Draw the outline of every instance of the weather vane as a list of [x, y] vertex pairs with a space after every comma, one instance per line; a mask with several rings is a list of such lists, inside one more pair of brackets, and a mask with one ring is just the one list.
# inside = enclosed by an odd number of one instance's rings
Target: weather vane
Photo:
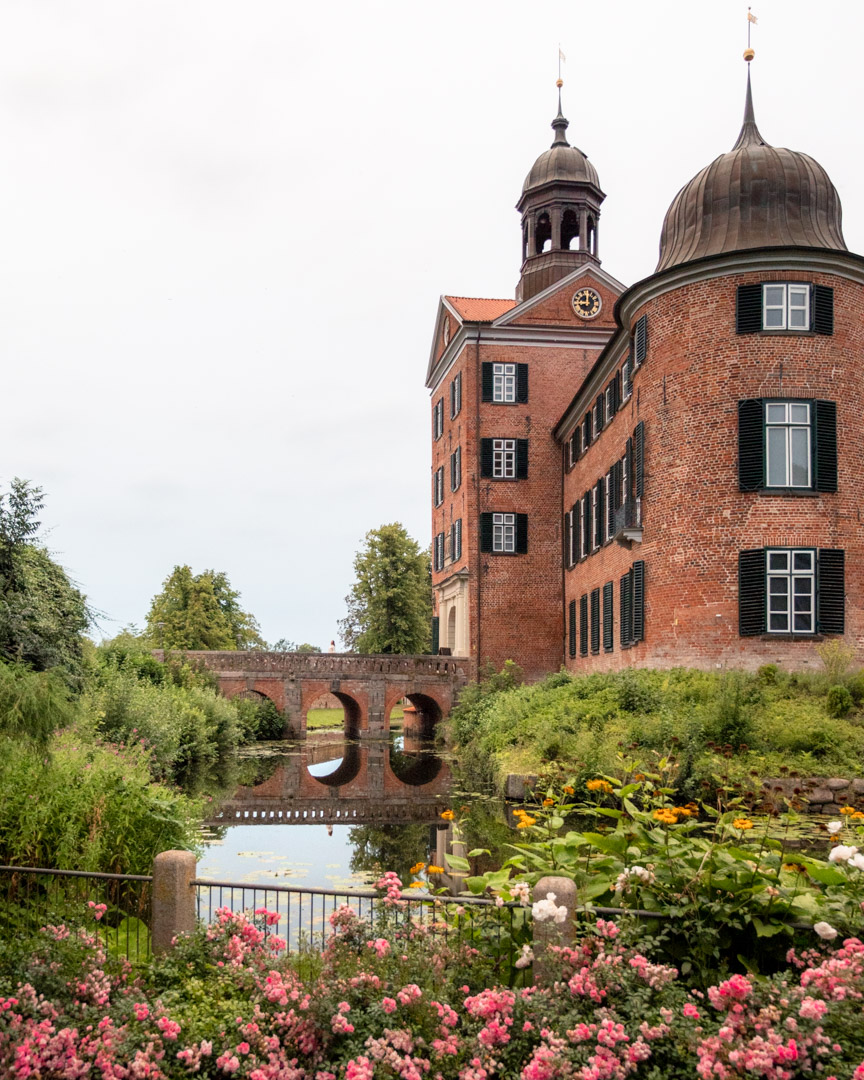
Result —
[[747, 47], [743, 54], [745, 61], [749, 64], [755, 56], [755, 52], [751, 46], [751, 26], [758, 23], [757, 17], [753, 15], [750, 7], [748, 7], [747, 16]]

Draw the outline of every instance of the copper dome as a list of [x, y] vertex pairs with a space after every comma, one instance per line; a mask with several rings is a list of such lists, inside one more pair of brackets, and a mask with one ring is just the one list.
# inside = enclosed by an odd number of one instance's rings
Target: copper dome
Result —
[[590, 184], [600, 190], [599, 178], [596, 170], [582, 151], [567, 142], [565, 132], [570, 123], [562, 116], [559, 103], [559, 113], [551, 124], [556, 133], [551, 148], [542, 153], [537, 159], [528, 174], [523, 185], [522, 194], [549, 184], [564, 182]]
[[808, 155], [768, 145], [755, 126], [749, 70], [744, 121], [738, 140], [731, 151], [718, 157], [679, 191], [666, 214], [660, 239], [660, 255], [656, 272], [703, 257], [747, 249], [794, 246], [846, 250], [841, 223], [842, 212], [838, 194], [824, 168]]

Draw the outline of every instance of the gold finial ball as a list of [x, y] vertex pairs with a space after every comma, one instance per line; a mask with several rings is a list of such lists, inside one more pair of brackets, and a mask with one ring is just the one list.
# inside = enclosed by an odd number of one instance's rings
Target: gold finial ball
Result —
[[563, 85], [563, 80], [559, 78], [556, 82], [556, 86], [560, 89]]
[[743, 53], [743, 57], [745, 61], [749, 63], [753, 60], [755, 56], [755, 52], [753, 49], [748, 47]]

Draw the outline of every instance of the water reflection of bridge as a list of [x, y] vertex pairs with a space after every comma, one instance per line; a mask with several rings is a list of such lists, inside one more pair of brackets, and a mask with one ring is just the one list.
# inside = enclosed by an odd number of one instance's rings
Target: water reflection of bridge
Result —
[[[240, 786], [231, 798], [224, 800], [207, 822], [211, 826], [270, 824], [345, 824], [430, 823], [438, 821], [451, 781], [450, 767], [425, 744], [407, 734], [403, 750], [396, 750], [390, 742], [379, 741], [360, 743], [345, 740], [341, 733], [317, 733], [298, 745], [295, 753], [279, 756], [271, 774], [253, 786]], [[334, 764], [324, 775], [315, 775], [326, 761]]]

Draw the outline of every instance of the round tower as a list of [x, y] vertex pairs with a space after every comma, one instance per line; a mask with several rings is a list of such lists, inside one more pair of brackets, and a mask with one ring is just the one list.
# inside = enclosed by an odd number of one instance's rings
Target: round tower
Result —
[[522, 241], [522, 258], [521, 277], [515, 294], [518, 302], [528, 299], [589, 261], [599, 265], [598, 226], [601, 205], [605, 197], [600, 187], [597, 171], [582, 151], [568, 143], [566, 133], [569, 123], [561, 112], [561, 84], [559, 79], [558, 113], [551, 125], [555, 133], [551, 147], [539, 156], [526, 177], [517, 207], [521, 215]]

